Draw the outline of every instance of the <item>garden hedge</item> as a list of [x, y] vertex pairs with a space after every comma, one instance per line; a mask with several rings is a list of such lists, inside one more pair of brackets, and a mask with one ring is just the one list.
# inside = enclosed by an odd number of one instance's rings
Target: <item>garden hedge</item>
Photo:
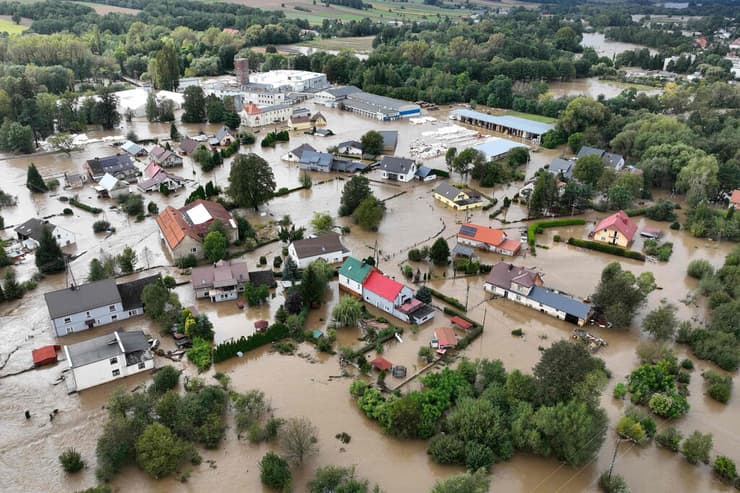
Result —
[[542, 232], [543, 229], [563, 226], [580, 225], [584, 225], [586, 221], [582, 218], [565, 218], [561, 219], [557, 219], [544, 221], [539, 221], [529, 224], [527, 231], [527, 237], [530, 248], [534, 249], [535, 243], [535, 234]]
[[641, 253], [613, 245], [605, 244], [593, 241], [578, 239], [572, 237], [568, 239], [568, 244], [588, 249], [610, 254], [632, 259], [643, 261], [645, 260], [645, 256]]
[[289, 336], [289, 329], [285, 324], [275, 323], [262, 333], [256, 333], [248, 337], [243, 336], [239, 339], [235, 341], [227, 341], [220, 344], [213, 350], [213, 359], [214, 363], [218, 363], [236, 356], [239, 351], [243, 353], [285, 338]]
[[428, 288], [433, 296], [464, 312], [468, 311], [467, 310], [464, 304], [463, 304], [458, 300], [456, 298], [447, 296], [442, 293], [431, 288]]

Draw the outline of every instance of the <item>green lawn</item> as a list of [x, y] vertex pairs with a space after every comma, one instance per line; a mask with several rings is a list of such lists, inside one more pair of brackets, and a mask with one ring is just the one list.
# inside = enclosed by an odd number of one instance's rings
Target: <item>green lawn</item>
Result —
[[16, 24], [10, 20], [6, 19], [0, 19], [0, 32], [6, 32], [10, 34], [19, 34], [28, 29], [28, 26], [20, 25]]
[[[425, 4], [420, 0], [413, 0], [403, 3], [381, 0], [371, 1], [372, 9], [360, 10], [338, 5], [331, 5], [327, 7], [320, 2], [313, 4], [313, 0], [300, 0], [287, 3], [281, 9], [279, 5], [262, 7], [268, 9], [282, 10], [288, 18], [298, 18], [307, 19], [311, 24], [318, 25], [324, 19], [360, 20], [366, 17], [374, 21], [387, 21], [398, 20], [404, 22], [411, 22], [426, 19], [446, 16], [451, 18], [466, 16], [471, 13], [471, 9], [445, 9]], [[294, 8], [297, 4], [312, 11], [306, 12]]]
[[546, 123], [556, 123], [557, 119], [541, 115], [525, 113], [515, 111], [511, 110], [507, 110], [502, 113], [502, 115], [507, 116], [514, 116], [523, 118], [539, 122]]

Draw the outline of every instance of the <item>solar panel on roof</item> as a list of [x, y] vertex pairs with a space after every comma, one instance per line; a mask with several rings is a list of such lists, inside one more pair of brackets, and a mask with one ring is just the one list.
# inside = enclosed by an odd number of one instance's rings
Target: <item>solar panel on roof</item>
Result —
[[460, 234], [462, 234], [466, 236], [475, 236], [477, 229], [477, 228], [470, 226], [462, 226], [460, 229]]

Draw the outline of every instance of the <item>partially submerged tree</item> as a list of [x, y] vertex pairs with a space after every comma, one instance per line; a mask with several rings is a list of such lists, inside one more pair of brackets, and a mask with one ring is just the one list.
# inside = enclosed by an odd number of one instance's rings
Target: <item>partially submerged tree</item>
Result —
[[282, 427], [279, 434], [279, 442], [284, 455], [288, 461], [300, 466], [307, 460], [318, 453], [317, 436], [317, 429], [307, 418], [290, 418]]
[[652, 273], [648, 272], [642, 273], [636, 278], [631, 272], [622, 270], [620, 263], [614, 262], [603, 268], [601, 279], [592, 298], [594, 306], [604, 314], [609, 322], [616, 328], [625, 328], [629, 326], [638, 310], [645, 304], [647, 296], [655, 287], [655, 282]]
[[38, 269], [43, 273], [63, 272], [66, 269], [64, 255], [61, 248], [52, 234], [51, 228], [44, 226], [35, 257], [35, 262]]
[[272, 198], [276, 186], [271, 166], [263, 158], [253, 153], [241, 154], [235, 157], [231, 164], [228, 193], [231, 197], [240, 207], [258, 210], [260, 205]]
[[339, 211], [338, 212], [340, 216], [350, 216], [367, 197], [372, 196], [368, 178], [362, 175], [358, 175], [351, 178], [344, 186], [341, 199]]
[[48, 192], [48, 188], [46, 184], [35, 165], [31, 163], [28, 168], [27, 175], [27, 180], [26, 185], [28, 189], [32, 192], [37, 193], [43, 193]]
[[356, 326], [362, 315], [363, 305], [359, 300], [352, 296], [344, 295], [332, 311], [333, 318], [342, 326]]

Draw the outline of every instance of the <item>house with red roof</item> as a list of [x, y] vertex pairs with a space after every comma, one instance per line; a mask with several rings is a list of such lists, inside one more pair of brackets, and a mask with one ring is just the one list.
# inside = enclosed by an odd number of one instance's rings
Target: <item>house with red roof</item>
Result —
[[696, 46], [700, 47], [702, 49], [706, 49], [708, 45], [708, 43], [707, 39], [703, 37], [700, 37], [693, 40], [693, 44]]
[[435, 313], [434, 309], [414, 297], [414, 292], [408, 287], [387, 276], [376, 270], [372, 270], [365, 279], [362, 285], [362, 299], [371, 305], [405, 322], [420, 325], [432, 319]]
[[626, 248], [632, 241], [637, 230], [637, 224], [623, 211], [621, 210], [601, 220], [596, 226], [589, 236], [595, 241], [612, 245], [615, 245]]
[[517, 239], [509, 239], [503, 230], [492, 228], [471, 223], [463, 223], [457, 235], [457, 239], [458, 243], [489, 251], [498, 253], [503, 255], [514, 256], [521, 250], [521, 242]]
[[229, 212], [220, 203], [199, 199], [179, 209], [169, 206], [157, 216], [156, 221], [160, 231], [160, 236], [167, 250], [175, 259], [192, 254], [198, 257], [203, 257], [203, 240], [212, 224], [217, 221], [221, 222], [228, 233], [229, 244], [238, 239], [238, 229], [235, 221]]
[[431, 346], [436, 349], [449, 349], [454, 348], [458, 345], [458, 340], [456, 335], [453, 329], [449, 327], [436, 328], [434, 332], [434, 337], [432, 340]]
[[727, 207], [731, 207], [736, 209], [740, 209], [740, 189], [735, 189], [732, 193], [729, 200], [729, 206]]

